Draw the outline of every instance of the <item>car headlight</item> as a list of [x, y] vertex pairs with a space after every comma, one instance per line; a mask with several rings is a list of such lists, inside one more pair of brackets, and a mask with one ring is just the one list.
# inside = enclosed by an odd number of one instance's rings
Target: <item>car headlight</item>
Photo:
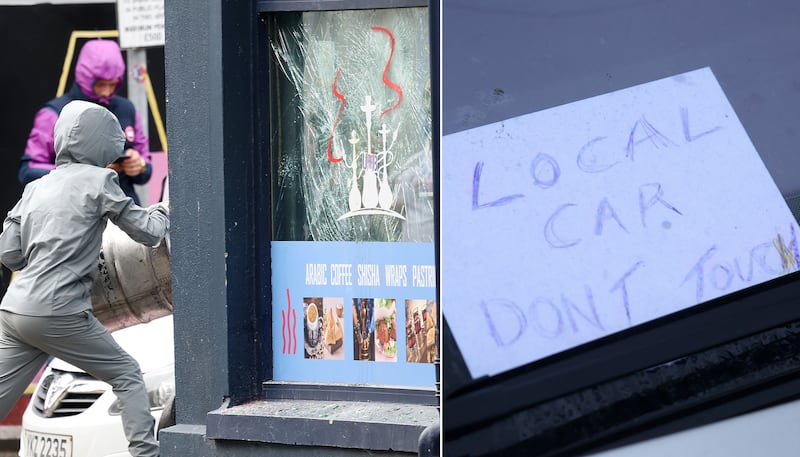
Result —
[[[149, 405], [151, 410], [163, 409], [170, 398], [174, 396], [175, 392], [174, 373], [173, 367], [169, 366], [144, 374], [143, 376], [148, 396]], [[121, 415], [121, 404], [118, 398], [109, 406], [108, 413], [111, 415]]]

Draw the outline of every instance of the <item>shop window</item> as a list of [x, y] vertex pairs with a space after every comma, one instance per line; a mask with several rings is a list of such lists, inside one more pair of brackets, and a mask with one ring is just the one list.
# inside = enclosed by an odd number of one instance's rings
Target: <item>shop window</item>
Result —
[[273, 378], [279, 381], [334, 382], [419, 387], [434, 386], [433, 361], [437, 354], [435, 289], [431, 135], [431, 90], [427, 7], [389, 9], [278, 13], [269, 16], [270, 82], [270, 150], [273, 192], [272, 208]]

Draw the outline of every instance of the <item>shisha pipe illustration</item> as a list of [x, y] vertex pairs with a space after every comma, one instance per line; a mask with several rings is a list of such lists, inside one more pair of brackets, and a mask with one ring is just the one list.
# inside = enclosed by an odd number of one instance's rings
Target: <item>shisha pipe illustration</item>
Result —
[[350, 211], [357, 211], [361, 206], [361, 201], [362, 197], [358, 185], [358, 163], [359, 155], [357, 151], [356, 144], [360, 141], [356, 134], [356, 130], [352, 130], [351, 135], [348, 141], [351, 144], [353, 153], [350, 163], [348, 163], [346, 153], [342, 157], [346, 166], [352, 170], [351, 187], [349, 194], [348, 204]]
[[[348, 212], [336, 219], [340, 221], [354, 216], [373, 215], [381, 215], [404, 220], [404, 216], [391, 208], [394, 201], [394, 194], [389, 184], [388, 168], [394, 161], [395, 155], [392, 150], [398, 136], [399, 128], [392, 131], [384, 123], [378, 132], [382, 137], [383, 151], [373, 152], [372, 145], [372, 131], [373, 115], [379, 108], [379, 104], [373, 104], [371, 95], [364, 95], [364, 104], [359, 107], [364, 114], [366, 127], [366, 149], [359, 152], [357, 145], [360, 140], [352, 129], [349, 141], [353, 152], [349, 161], [342, 145], [336, 138], [336, 132], [346, 105], [346, 96], [338, 90], [338, 82], [341, 75], [341, 69], [337, 69], [333, 82], [332, 92], [334, 97], [339, 100], [339, 108], [328, 139], [327, 153], [328, 159], [331, 163], [343, 162], [351, 171], [351, 185], [348, 197]], [[395, 41], [392, 32], [385, 28], [376, 26], [370, 29], [385, 34], [389, 39], [389, 55], [383, 69], [382, 80], [385, 86], [394, 91], [397, 95], [395, 103], [379, 113], [378, 120], [399, 107], [403, 99], [403, 88], [389, 79], [389, 73], [395, 49]], [[392, 132], [392, 139], [387, 147], [387, 135]], [[357, 168], [359, 163], [363, 164], [363, 172]], [[358, 180], [362, 177], [362, 186], [359, 190]], [[337, 148], [341, 152], [337, 158], [335, 154]]]
[[379, 154], [379, 159], [380, 165], [377, 172], [381, 175], [380, 182], [380, 188], [378, 196], [378, 202], [380, 207], [384, 209], [389, 209], [393, 201], [393, 194], [388, 182], [387, 168], [394, 162], [394, 155], [391, 150], [397, 138], [398, 129], [394, 131], [391, 143], [387, 149], [386, 139], [387, 135], [391, 130], [387, 129], [386, 124], [382, 124], [382, 128], [377, 132], [382, 135], [383, 150]]
[[372, 151], [372, 135], [371, 131], [372, 125], [372, 114], [379, 106], [371, 103], [371, 95], [365, 95], [365, 104], [360, 107], [361, 111], [365, 113], [367, 133], [367, 148], [364, 157], [363, 191], [362, 198], [364, 208], [375, 208], [378, 203], [378, 199], [377, 178], [376, 174], [377, 170], [377, 156]]
[[[372, 104], [372, 96], [366, 95], [364, 104], [360, 107], [365, 116], [365, 122], [367, 133], [367, 144], [365, 150], [359, 150], [358, 146], [361, 141], [355, 129], [351, 130], [350, 137], [346, 140], [350, 143], [352, 152], [348, 154], [339, 140], [335, 139], [336, 149], [340, 151], [340, 160], [351, 172], [351, 179], [348, 200], [349, 213], [345, 214], [340, 219], [357, 214], [384, 214], [403, 219], [401, 215], [390, 209], [395, 198], [389, 182], [388, 173], [389, 166], [393, 164], [395, 159], [393, 148], [398, 138], [399, 128], [392, 130], [384, 123], [378, 133], [381, 137], [382, 149], [373, 153], [372, 139], [372, 113], [378, 109], [378, 104]], [[363, 187], [359, 188], [359, 178]], [[358, 169], [362, 166], [363, 170]]]

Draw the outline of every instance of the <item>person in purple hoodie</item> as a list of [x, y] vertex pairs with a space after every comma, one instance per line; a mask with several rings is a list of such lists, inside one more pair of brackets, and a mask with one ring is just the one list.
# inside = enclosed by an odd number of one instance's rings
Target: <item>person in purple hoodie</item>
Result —
[[140, 117], [131, 101], [116, 94], [125, 73], [125, 66], [119, 45], [114, 40], [94, 39], [86, 42], [81, 49], [75, 68], [75, 82], [68, 92], [61, 96], [47, 102], [36, 114], [19, 170], [19, 180], [24, 185], [47, 174], [55, 168], [54, 127], [63, 107], [72, 100], [90, 101], [107, 108], [118, 118], [125, 136], [125, 158], [119, 172], [119, 183], [124, 193], [132, 198], [137, 204], [141, 204], [133, 184], [144, 185], [150, 180], [152, 169], [148, 138], [143, 132]]

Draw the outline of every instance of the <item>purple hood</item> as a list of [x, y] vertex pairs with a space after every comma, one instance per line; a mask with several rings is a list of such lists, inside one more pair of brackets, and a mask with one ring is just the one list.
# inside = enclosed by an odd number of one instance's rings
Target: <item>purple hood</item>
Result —
[[83, 46], [78, 57], [75, 70], [75, 81], [85, 95], [93, 100], [108, 105], [109, 99], [95, 95], [93, 88], [94, 82], [101, 79], [106, 80], [119, 79], [118, 88], [121, 83], [121, 79], [125, 71], [125, 66], [120, 48], [117, 42], [113, 40], [94, 39], [86, 42]]

